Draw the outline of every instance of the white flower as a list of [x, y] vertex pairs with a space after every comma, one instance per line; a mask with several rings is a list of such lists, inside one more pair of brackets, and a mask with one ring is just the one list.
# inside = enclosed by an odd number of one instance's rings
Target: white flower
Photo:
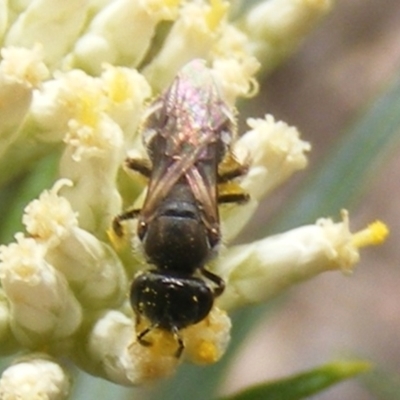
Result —
[[70, 380], [61, 367], [55, 362], [44, 355], [39, 354], [35, 354], [27, 358], [18, 361], [4, 371], [0, 381], [0, 398], [3, 400], [40, 400], [44, 399], [49, 400], [61, 400], [66, 399], [70, 390]]
[[76, 332], [82, 321], [82, 309], [69, 287], [65, 277], [44, 259], [46, 248], [33, 239], [24, 237], [17, 233], [16, 238], [17, 242], [0, 248], [0, 281], [10, 303], [10, 322], [13, 333], [18, 340], [26, 346], [33, 346], [44, 345], [49, 340], [67, 338]]
[[343, 222], [335, 223], [329, 219], [321, 219], [313, 225], [305, 226], [251, 243], [230, 248], [216, 264], [215, 271], [227, 281], [227, 288], [217, 303], [223, 310], [263, 301], [281, 292], [286, 288], [296, 283], [310, 278], [324, 271], [341, 270], [348, 273], [352, 271], [355, 265], [359, 260], [359, 248], [368, 245], [380, 244], [385, 238], [388, 232], [386, 227], [379, 221], [364, 230], [354, 234], [350, 232], [347, 212], [342, 211]]
[[[295, 172], [305, 167], [310, 145], [300, 139], [298, 130], [268, 115], [261, 119], [248, 119], [250, 130], [234, 143], [232, 150], [236, 161], [248, 167], [248, 173], [237, 182], [220, 183], [219, 190], [240, 187], [251, 196], [248, 204], [221, 207], [223, 243], [219, 256], [206, 267], [224, 279], [226, 288], [205, 319], [175, 333], [155, 327], [145, 334], [150, 346], [144, 346], [137, 337], [150, 325], [143, 318], [138, 322], [128, 302], [129, 284], [137, 272], [146, 268], [143, 258], [126, 247], [116, 249], [107, 235], [113, 218], [132, 204], [140, 207], [146, 192], [146, 180], [134, 173], [129, 178], [121, 168], [127, 154], [142, 158], [148, 156], [139, 129], [151, 96], [157, 95], [169, 85], [183, 65], [198, 57], [206, 61], [197, 63], [205, 73], [205, 86], [214, 80], [230, 114], [234, 115], [237, 98], [257, 95], [258, 85], [255, 75], [259, 69], [269, 70], [290, 53], [330, 6], [331, 0], [274, 0], [258, 3], [236, 21], [229, 21], [229, 2], [224, 0], [196, 1], [163, 0], [63, 1], [36, 0], [29, 2], [0, 2], [0, 36], [5, 47], [0, 52], [0, 183], [8, 182], [48, 153], [60, 154], [58, 180], [25, 208], [23, 219], [26, 233], [16, 233], [15, 242], [0, 246], [0, 342], [28, 352], [27, 357], [6, 369], [0, 381], [0, 399], [65, 399], [69, 390], [69, 380], [59, 361], [46, 354], [29, 353], [40, 347], [50, 354], [61, 354], [84, 370], [119, 384], [134, 385], [171, 375], [182, 361], [204, 364], [214, 363], [222, 357], [229, 343], [231, 322], [226, 311], [245, 304], [265, 301], [293, 284], [328, 270], [351, 272], [359, 258], [359, 248], [384, 241], [388, 229], [379, 222], [353, 235], [349, 230], [347, 212], [342, 213], [342, 223], [327, 219], [252, 243], [228, 247], [253, 214], [260, 201]], [[186, 346], [181, 358], [176, 357], [179, 339]], [[133, 243], [140, 242], [133, 228], [130, 234]]]
[[102, 63], [106, 63], [136, 67], [143, 59], [149, 49], [157, 26], [161, 21], [175, 19], [177, 14], [179, 1], [149, 0], [134, 1], [124, 0], [120, 0], [109, 3], [94, 17], [85, 34], [77, 40], [75, 47], [70, 57], [70, 62], [75, 66], [80, 67], [94, 73], [99, 73]]
[[46, 250], [46, 253], [41, 255], [61, 272], [74, 287], [79, 300], [87, 306], [97, 309], [120, 301], [125, 295], [127, 288], [127, 278], [121, 262], [109, 246], [78, 226], [77, 213], [72, 210], [71, 205], [64, 197], [59, 196], [58, 191], [64, 186], [70, 186], [71, 182], [65, 179], [57, 182], [51, 190], [43, 192], [39, 199], [35, 200], [26, 207], [23, 221], [29, 233], [36, 238], [35, 244]]
[[42, 60], [42, 48], [38, 45], [31, 50], [22, 48], [11, 47], [2, 49], [1, 52], [2, 61], [0, 63], [0, 157], [4, 155], [9, 147], [19, 138], [19, 130], [32, 102], [33, 92], [48, 75], [48, 70]]
[[304, 37], [332, 7], [334, 0], [271, 0], [266, 2], [262, 2], [254, 6], [241, 20], [241, 26], [251, 39], [251, 43], [252, 51], [258, 59], [262, 61], [265, 69], [270, 69], [287, 57], [297, 47]]
[[235, 155], [242, 164], [250, 163], [249, 171], [240, 182], [240, 186], [246, 191], [251, 194], [249, 202], [239, 207], [222, 209], [223, 220], [223, 237], [225, 242], [231, 241], [241, 230], [252, 216], [258, 206], [260, 200], [288, 178], [295, 172], [306, 167], [307, 163], [306, 153], [311, 149], [310, 144], [300, 139], [298, 130], [280, 121], [275, 121], [271, 115], [266, 115], [265, 119], [250, 119], [246, 122], [252, 129], [244, 134], [236, 143], [233, 150]]

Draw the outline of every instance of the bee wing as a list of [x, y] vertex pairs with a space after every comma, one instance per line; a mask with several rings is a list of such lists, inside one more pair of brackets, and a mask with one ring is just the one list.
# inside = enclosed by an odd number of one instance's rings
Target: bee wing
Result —
[[214, 237], [219, 237], [219, 219], [217, 203], [217, 198], [216, 183], [209, 180], [207, 175], [202, 175], [198, 168], [193, 167], [187, 171], [186, 176], [188, 182], [191, 188], [193, 194], [201, 208], [203, 217], [203, 222], [208, 230], [212, 233]]
[[[152, 218], [158, 203], [165, 198], [171, 189], [180, 178], [185, 175], [188, 176], [188, 172], [196, 169], [194, 165], [202, 155], [204, 148], [214, 140], [214, 135], [212, 131], [209, 134], [204, 136], [201, 144], [191, 152], [185, 153], [179, 158], [167, 157], [166, 155], [164, 160], [160, 160], [160, 166], [151, 178], [149, 185], [145, 203], [142, 209], [141, 215], [143, 219], [148, 221]], [[197, 177], [195, 173], [190, 173], [192, 185], [195, 191], [194, 196], [201, 204], [206, 197], [205, 192], [206, 187], [201, 176]], [[207, 204], [211, 202], [207, 198]]]

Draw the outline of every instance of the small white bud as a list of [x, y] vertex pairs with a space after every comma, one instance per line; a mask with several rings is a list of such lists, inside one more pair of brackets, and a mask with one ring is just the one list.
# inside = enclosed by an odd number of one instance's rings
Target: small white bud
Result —
[[31, 47], [36, 43], [41, 43], [45, 51], [44, 56], [47, 65], [53, 66], [59, 64], [63, 56], [69, 49], [78, 36], [87, 17], [87, 13], [90, 2], [87, 0], [43, 0], [30, 3], [28, 7], [21, 13], [16, 21], [10, 28], [5, 40], [6, 45], [17, 45], [23, 47]]
[[9, 146], [13, 144], [21, 135], [19, 129], [22, 124], [32, 102], [33, 90], [47, 77], [48, 71], [42, 60], [42, 50], [40, 46], [36, 46], [31, 50], [12, 47], [1, 49], [2, 60], [0, 64], [0, 157], [5, 153]]
[[87, 31], [77, 42], [71, 58], [73, 64], [79, 66], [93, 74], [100, 74], [102, 63], [108, 63], [116, 65], [136, 66], [142, 61], [150, 46], [158, 23], [162, 20], [167, 20], [175, 18], [179, 1], [151, 0], [132, 1], [128, 0], [116, 0], [105, 6], [93, 19]]
[[229, 242], [236, 236], [252, 216], [258, 206], [259, 201], [274, 189], [286, 180], [295, 172], [306, 167], [307, 163], [306, 152], [310, 151], [310, 144], [300, 139], [300, 135], [297, 129], [279, 121], [275, 121], [271, 115], [266, 115], [264, 119], [249, 119], [248, 124], [252, 129], [244, 134], [235, 144], [233, 151], [235, 155], [242, 164], [249, 164], [249, 171], [240, 181], [240, 185], [250, 196], [250, 201], [239, 207], [222, 209], [223, 222], [222, 226], [224, 241]]
[[273, 68], [286, 57], [291, 54], [308, 33], [315, 27], [320, 19], [332, 8], [333, 0], [271, 0], [257, 3], [245, 16], [241, 22], [242, 29], [249, 35], [249, 45], [252, 49], [254, 54], [262, 63], [264, 69], [269, 70]]
[[97, 321], [90, 334], [88, 340], [88, 349], [90, 360], [97, 368], [95, 373], [106, 377], [116, 383], [127, 385], [138, 385], [155, 379], [169, 376], [174, 372], [179, 362], [173, 353], [176, 348], [176, 343], [168, 334], [163, 331], [157, 330], [156, 334], [157, 338], [152, 346], [144, 346], [136, 341], [136, 332], [135, 325], [132, 318], [128, 318], [122, 313], [114, 311], [110, 311]]
[[82, 309], [70, 290], [67, 282], [63, 275], [57, 271], [45, 259], [46, 249], [45, 245], [37, 243], [33, 238], [25, 238], [20, 232], [16, 237], [17, 243], [12, 243], [7, 246], [0, 246], [0, 279], [5, 293], [10, 303], [10, 321], [13, 333], [19, 341], [28, 346], [45, 344], [49, 339], [65, 338], [72, 335], [79, 328], [82, 318]]
[[210, 5], [203, 2], [186, 2], [181, 6], [179, 18], [175, 22], [165, 41], [163, 46], [154, 59], [144, 68], [143, 73], [151, 84], [155, 92], [158, 92], [165, 88], [173, 79], [179, 69], [189, 61], [195, 58], [205, 58], [211, 49], [213, 44], [220, 33], [221, 26], [224, 24], [228, 6], [228, 2], [217, 1], [210, 4]]
[[0, 380], [0, 400], [66, 400], [70, 389], [70, 379], [59, 365], [47, 358], [39, 358], [41, 355], [31, 355], [29, 359], [24, 359], [7, 368], [3, 373]]
[[227, 284], [226, 289], [222, 295], [217, 301], [218, 306], [224, 309], [230, 309], [267, 300], [294, 284], [329, 270], [340, 270], [349, 271], [359, 261], [359, 252], [349, 229], [347, 212], [342, 212], [343, 222], [335, 223], [329, 219], [318, 220], [316, 224], [301, 227], [248, 244], [235, 246], [227, 250], [216, 263], [215, 272], [224, 278]]
[[104, 243], [88, 232], [78, 227], [77, 216], [67, 199], [57, 193], [62, 187], [71, 186], [71, 181], [62, 179], [55, 183], [52, 189], [42, 193], [38, 199], [31, 202], [25, 209], [23, 220], [29, 233], [47, 246], [46, 260], [65, 276], [74, 288], [77, 298], [88, 307], [97, 309], [106, 304], [110, 305], [120, 302], [125, 295], [128, 286], [125, 272], [121, 262], [111, 247]]

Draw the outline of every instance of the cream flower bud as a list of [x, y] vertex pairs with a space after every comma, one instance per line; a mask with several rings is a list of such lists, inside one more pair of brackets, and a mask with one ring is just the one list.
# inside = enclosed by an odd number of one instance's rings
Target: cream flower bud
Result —
[[[264, 119], [255, 119], [251, 118], [246, 121], [252, 130], [245, 133], [238, 141], [234, 150], [235, 154], [243, 160], [247, 157], [250, 164], [250, 169], [248, 173], [241, 182], [243, 189], [249, 191], [254, 198], [260, 199], [270, 192], [289, 177], [297, 170], [304, 169], [307, 165], [307, 158], [305, 154], [311, 149], [310, 144], [300, 139], [300, 135], [297, 129], [288, 125], [281, 121], [275, 121], [273, 115], [266, 115]], [[263, 185], [259, 184], [263, 181]]]
[[70, 202], [73, 208], [78, 211], [80, 226], [91, 232], [97, 232], [100, 237], [105, 237], [105, 233], [109, 226], [111, 217], [117, 214], [121, 207], [120, 195], [116, 187], [116, 174], [124, 156], [123, 147], [123, 134], [121, 128], [110, 118], [105, 113], [101, 113], [95, 117], [96, 121], [93, 125], [85, 124], [80, 121], [71, 120], [69, 124], [69, 131], [65, 139], [68, 145], [66, 148], [60, 163], [60, 175], [70, 179], [74, 182], [73, 188], [64, 188], [63, 194]]
[[242, 22], [243, 29], [250, 37], [249, 43], [253, 48], [253, 53], [262, 63], [264, 69], [270, 70], [291, 53], [299, 44], [302, 40], [315, 26], [321, 17], [325, 15], [331, 8], [333, 0], [271, 0], [266, 2], [262, 2], [253, 7], [244, 18]]
[[138, 72], [130, 68], [116, 67], [109, 65], [105, 65], [103, 73], [101, 77], [103, 90], [106, 95], [108, 100], [106, 110], [109, 116], [116, 121], [123, 131], [125, 142], [125, 147], [130, 148], [134, 139], [136, 139], [137, 129], [140, 123], [145, 103], [151, 97], [151, 87], [143, 76]]
[[152, 346], [146, 347], [136, 341], [136, 334], [135, 325], [132, 319], [117, 311], [110, 311], [97, 321], [89, 335], [87, 348], [90, 355], [83, 360], [84, 364], [90, 362], [94, 365], [88, 368], [96, 368], [93, 372], [117, 383], [128, 385], [136, 385], [151, 380], [171, 375], [180, 361], [174, 356], [173, 345], [176, 349], [176, 342], [162, 331], [158, 331], [157, 339]]
[[61, 367], [46, 356], [42, 356], [39, 354], [35, 354], [18, 361], [4, 371], [0, 380], [0, 398], [3, 400], [61, 400], [67, 399], [70, 388], [70, 382], [69, 378]]
[[[144, 346], [136, 340], [137, 331], [132, 319], [117, 311], [109, 311], [104, 314], [94, 325], [89, 335], [87, 348], [88, 354], [78, 356], [84, 367], [96, 374], [120, 384], [131, 385], [141, 384], [173, 374], [182, 359], [175, 357], [178, 346], [177, 340], [172, 333], [156, 328], [150, 331], [146, 336], [146, 340], [151, 341], [151, 346]], [[231, 322], [226, 313], [215, 306], [206, 319], [179, 332], [185, 345], [183, 357], [195, 363], [204, 365], [216, 362], [223, 356], [230, 339]], [[145, 329], [145, 324], [140, 324], [139, 329]]]
[[37, 45], [32, 48], [33, 49], [20, 48], [12, 46], [1, 50], [2, 61], [0, 70], [2, 81], [11, 84], [17, 84], [24, 87], [32, 89], [38, 87], [43, 80], [48, 77], [48, 71], [43, 61], [43, 50], [41, 46]]
[[376, 223], [360, 233], [352, 234], [349, 229], [347, 212], [342, 211], [343, 222], [335, 223], [329, 219], [319, 219], [316, 224], [302, 227], [248, 244], [232, 247], [216, 263], [215, 272], [226, 280], [227, 284], [226, 289], [223, 294], [218, 300], [218, 306], [224, 309], [230, 309], [244, 305], [267, 300], [292, 285], [312, 277], [322, 272], [332, 270], [341, 270], [348, 273], [359, 260], [359, 247], [367, 245], [382, 243], [387, 234], [387, 228], [381, 223]]
[[158, 92], [165, 88], [173, 79], [179, 69], [190, 60], [196, 58], [203, 58], [207, 55], [220, 32], [220, 28], [224, 23], [229, 4], [225, 1], [221, 0], [216, 0], [207, 5], [205, 2], [185, 2], [180, 10], [180, 16], [174, 24], [166, 39], [162, 48], [155, 58], [144, 68], [143, 73], [151, 84], [155, 92]]
[[3, 43], [3, 36], [7, 28], [8, 22], [8, 16], [9, 18], [8, 9], [8, 2], [4, 0], [0, 1], [0, 39]]
[[32, 92], [48, 74], [47, 68], [42, 61], [42, 52], [40, 46], [36, 46], [31, 50], [12, 47], [1, 49], [1, 55], [3, 59], [0, 64], [0, 157], [4, 154], [10, 145], [16, 141], [21, 134], [18, 130], [28, 111], [32, 100]]
[[[53, 92], [57, 106], [51, 108], [51, 115], [36, 110], [36, 124], [49, 127], [48, 132], [52, 131], [51, 127], [55, 121], [55, 136], [62, 132], [65, 141], [68, 145], [61, 160], [60, 168], [61, 176], [68, 178], [75, 184], [71, 190], [64, 189], [64, 194], [78, 213], [80, 218], [80, 226], [93, 232], [105, 232], [112, 216], [119, 212], [121, 204], [120, 196], [115, 187], [116, 174], [124, 156], [124, 137], [120, 126], [107, 115], [106, 111], [112, 101], [109, 95], [105, 93], [102, 80], [98, 78], [92, 78], [79, 71], [72, 71], [59, 77], [57, 87]], [[63, 114], [61, 117], [62, 123], [57, 122], [59, 113]], [[47, 110], [46, 102], [42, 102], [43, 110]], [[108, 214], [109, 219], [103, 217]]]
[[34, 131], [36, 136], [41, 140], [50, 142], [61, 141], [64, 137], [67, 130], [69, 121], [73, 119], [90, 124], [96, 120], [96, 116], [100, 110], [104, 109], [104, 95], [102, 89], [100, 80], [89, 76], [82, 71], [76, 70], [72, 70], [65, 73], [55, 72], [55, 78], [44, 83], [42, 89], [34, 95], [30, 116], [25, 128], [30, 131]]
[[43, 241], [47, 242], [48, 246], [56, 246], [69, 234], [68, 232], [78, 226], [77, 213], [73, 211], [68, 200], [58, 195], [59, 190], [64, 186], [72, 186], [72, 182], [66, 179], [61, 179], [55, 183], [52, 189], [44, 191], [38, 199], [34, 200], [25, 207], [22, 223], [26, 226], [27, 231], [34, 237]]
[[237, 141], [233, 150], [240, 162], [244, 164], [248, 163], [250, 167], [248, 172], [240, 181], [240, 185], [250, 196], [250, 201], [242, 206], [223, 210], [223, 239], [228, 242], [234, 238], [248, 221], [256, 209], [260, 200], [288, 178], [296, 171], [305, 168], [307, 164], [306, 152], [310, 150], [310, 144], [300, 139], [298, 129], [288, 126], [285, 122], [275, 121], [271, 115], [266, 115], [265, 119], [248, 119], [248, 125], [253, 129], [246, 133]]
[[16, 235], [17, 242], [9, 245], [0, 247], [0, 279], [5, 293], [10, 303], [11, 315], [11, 326], [14, 334], [19, 341], [27, 346], [45, 345], [50, 339], [55, 340], [70, 336], [79, 328], [82, 318], [82, 309], [70, 290], [64, 277], [45, 260], [46, 247], [31, 238], [25, 238], [21, 233]]
[[184, 357], [194, 363], [204, 365], [217, 362], [224, 354], [229, 343], [230, 337], [231, 321], [226, 312], [214, 306], [208, 316], [198, 324], [190, 326], [181, 332], [185, 343]]
[[139, 1], [121, 0], [115, 0], [104, 7], [95, 17], [88, 28], [88, 32], [78, 40], [72, 55], [71, 62], [93, 74], [99, 74], [103, 62], [117, 65], [136, 66], [142, 61], [150, 46], [157, 26], [160, 21], [174, 19], [177, 14], [177, 7], [180, 0], [167, 1], [163, 0], [143, 0]]
[[3, 355], [8, 354], [15, 350], [15, 339], [12, 337], [10, 327], [10, 306], [6, 296], [3, 289], [0, 288], [0, 354]]
[[54, 265], [56, 268], [64, 274], [70, 283], [78, 299], [86, 308], [97, 309], [108, 306], [118, 305], [126, 295], [128, 288], [128, 281], [125, 271], [121, 262], [111, 247], [100, 241], [94, 236], [87, 232], [81, 229], [74, 229], [70, 234], [59, 246], [49, 249], [47, 257]]
[[41, 43], [45, 50], [45, 60], [47, 65], [53, 66], [59, 62], [64, 54], [70, 49], [71, 45], [79, 34], [86, 19], [88, 7], [90, 2], [87, 0], [71, 0], [67, 1], [61, 0], [39, 0], [31, 3], [10, 28], [5, 41], [7, 45], [16, 45], [26, 47], [30, 47], [36, 43]]
[[221, 35], [213, 46], [211, 52], [213, 71], [217, 81], [221, 87], [224, 98], [232, 107], [235, 103], [237, 97], [252, 97], [258, 93], [258, 84], [254, 76], [260, 67], [259, 61], [250, 53], [249, 46], [249, 40], [245, 34], [238, 29], [231, 25], [227, 24], [223, 26]]
[[39, 198], [31, 202], [25, 209], [23, 220], [28, 232], [38, 240], [46, 244], [48, 248], [46, 255], [46, 260], [65, 276], [73, 287], [77, 297], [86, 307], [97, 308], [115, 303], [119, 303], [125, 295], [127, 290], [127, 280], [125, 272], [121, 263], [114, 251], [107, 245], [92, 235], [77, 226], [77, 215], [72, 209], [68, 200], [57, 194], [61, 187], [72, 183], [65, 179], [57, 181], [50, 191], [43, 192]]
[[224, 100], [233, 107], [238, 97], [251, 97], [258, 93], [258, 83], [254, 76], [258, 70], [260, 65], [256, 59], [252, 57], [246, 57], [241, 59], [231, 58], [223, 59], [217, 58], [213, 63], [213, 73], [216, 78], [216, 82], [220, 85]]

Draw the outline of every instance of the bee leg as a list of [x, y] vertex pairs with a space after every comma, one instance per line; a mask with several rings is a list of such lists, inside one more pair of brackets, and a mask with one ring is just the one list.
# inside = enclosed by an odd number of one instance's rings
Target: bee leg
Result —
[[[177, 349], [174, 354], [175, 357], [179, 359], [180, 358], [185, 347], [183, 340], [180, 334], [178, 329], [174, 326], [173, 328], [172, 326], [171, 332], [178, 345]], [[145, 339], [144, 338], [147, 334], [157, 327], [157, 324], [152, 324], [137, 335], [137, 339], [140, 344], [146, 347], [150, 347], [153, 343], [152, 342]]]
[[174, 355], [175, 355], [175, 357], [179, 359], [180, 358], [185, 347], [183, 340], [180, 334], [179, 335], [179, 330], [175, 327], [173, 327], [172, 330], [173, 335], [178, 345], [177, 349]]
[[152, 170], [152, 166], [149, 160], [145, 159], [133, 158], [129, 158], [129, 157], [125, 159], [125, 167], [129, 169], [139, 173], [145, 177], [150, 178]]
[[218, 193], [218, 204], [235, 203], [239, 204], [243, 204], [249, 201], [250, 197], [248, 194], [242, 191], [232, 192], [227, 191], [226, 193], [222, 192], [223, 193]]
[[125, 212], [120, 214], [115, 217], [114, 218], [112, 222], [112, 228], [115, 233], [118, 237], [122, 237], [123, 235], [123, 231], [122, 224], [120, 224], [124, 221], [137, 218], [138, 214], [140, 213], [140, 209], [130, 209]]
[[231, 156], [226, 165], [220, 165], [219, 167], [217, 180], [218, 190], [218, 195], [217, 200], [219, 204], [226, 203], [237, 203], [241, 204], [247, 202], [249, 199], [249, 195], [241, 188], [239, 184], [232, 180], [243, 175], [248, 172], [248, 165], [243, 165], [238, 162]]
[[242, 164], [238, 161], [236, 159], [232, 153], [228, 153], [218, 167], [218, 172], [217, 183], [224, 183], [232, 180], [236, 178], [244, 175], [248, 172], [249, 166], [246, 164]]
[[216, 284], [216, 288], [214, 290], [214, 294], [216, 297], [221, 295], [223, 292], [225, 288], [225, 283], [223, 279], [215, 274], [203, 268], [201, 272], [205, 277], [211, 281]]
[[222, 183], [227, 182], [247, 174], [249, 167], [245, 165], [238, 164], [236, 167], [230, 170], [223, 171], [218, 173], [218, 177], [217, 179], [218, 183]]
[[143, 338], [157, 326], [155, 325], [150, 325], [145, 329], [139, 333], [138, 332], [137, 338], [138, 342], [142, 345], [146, 347], [148, 347], [152, 345], [152, 342], [145, 339]]

